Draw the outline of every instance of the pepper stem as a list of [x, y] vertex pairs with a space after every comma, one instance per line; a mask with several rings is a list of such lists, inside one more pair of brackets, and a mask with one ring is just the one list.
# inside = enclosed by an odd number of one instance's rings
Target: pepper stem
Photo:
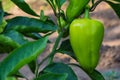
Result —
[[90, 19], [90, 13], [89, 15], [90, 7], [88, 4], [85, 9], [84, 19], [85, 18]]

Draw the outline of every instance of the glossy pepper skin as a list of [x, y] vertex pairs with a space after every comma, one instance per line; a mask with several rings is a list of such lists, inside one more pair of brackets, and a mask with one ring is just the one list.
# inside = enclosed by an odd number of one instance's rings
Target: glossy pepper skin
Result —
[[86, 19], [87, 18], [83, 19], [76, 19], [71, 23], [70, 28], [70, 39], [71, 45], [78, 61], [83, 69], [90, 72], [97, 66], [99, 59], [99, 49], [100, 49], [103, 38], [104, 32], [104, 27], [102, 23], [98, 21], [90, 19]]
[[66, 15], [68, 22], [71, 22], [74, 18], [79, 17], [79, 16], [83, 10], [90, 0], [70, 0], [70, 2], [66, 10]]

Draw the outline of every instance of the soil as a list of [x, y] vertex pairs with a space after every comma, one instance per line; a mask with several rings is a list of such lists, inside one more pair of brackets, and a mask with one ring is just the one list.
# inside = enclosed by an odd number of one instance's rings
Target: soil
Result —
[[[108, 73], [110, 73], [110, 71], [117, 72], [119, 73], [119, 74], [115, 75], [111, 73], [112, 76], [118, 76], [120, 77], [120, 24], [120, 20], [113, 10], [112, 10], [110, 6], [103, 2], [102, 3], [98, 5], [94, 12], [91, 13], [91, 17], [97, 19], [99, 19], [105, 26], [105, 33], [104, 38], [100, 52], [101, 57], [100, 58], [99, 64], [96, 69], [100, 71], [104, 74], [105, 74], [106, 80], [110, 80]], [[56, 19], [53, 14], [53, 12], [49, 5], [44, 1], [46, 0], [26, 0], [31, 6], [39, 15], [40, 11], [41, 10], [45, 10], [45, 14], [50, 16], [55, 22], [56, 20]], [[52, 44], [48, 44], [48, 45], [45, 51], [44, 50], [44, 54], [41, 55], [38, 60], [41, 61], [44, 57], [50, 53], [52, 47], [57, 36], [57, 33], [54, 33], [54, 34], [50, 36], [50, 41], [51, 39]], [[57, 53], [59, 54], [56, 54], [54, 61], [61, 61], [67, 63], [72, 63], [76, 61], [66, 55], [61, 54]], [[14, 6], [9, 12], [13, 14], [14, 14], [14, 16], [26, 16], [33, 17], [21, 11], [18, 7]], [[76, 73], [81, 80], [90, 80], [86, 75], [84, 72], [78, 70], [78, 68], [74, 67], [73, 68], [76, 72]], [[63, 7], [64, 10], [65, 8], [65, 6], [69, 3], [65, 3]], [[120, 80], [120, 78], [119, 78], [117, 79], [110, 79], [113, 80]], [[29, 76], [33, 75], [33, 76], [35, 75], [31, 74], [27, 76]], [[2, 56], [3, 55], [0, 55], [0, 59]], [[13, 16], [13, 15], [11, 16], [12, 18]]]

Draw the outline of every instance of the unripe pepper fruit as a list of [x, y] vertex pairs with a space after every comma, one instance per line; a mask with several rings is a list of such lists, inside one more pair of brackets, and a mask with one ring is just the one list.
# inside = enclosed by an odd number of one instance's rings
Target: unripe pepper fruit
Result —
[[76, 19], [71, 23], [70, 28], [70, 40], [72, 48], [75, 54], [78, 61], [83, 69], [89, 72], [92, 72], [96, 67], [99, 61], [99, 56], [100, 58], [99, 52], [103, 38], [104, 32], [104, 28], [103, 24], [99, 21], [95, 20], [89, 18], [88, 11], [87, 9], [86, 12], [85, 17], [87, 18], [80, 19]]
[[91, 0], [70, 0], [70, 2], [66, 10], [66, 15], [68, 22], [72, 22], [70, 21], [74, 20], [74, 18], [79, 17], [85, 7], [89, 2]]

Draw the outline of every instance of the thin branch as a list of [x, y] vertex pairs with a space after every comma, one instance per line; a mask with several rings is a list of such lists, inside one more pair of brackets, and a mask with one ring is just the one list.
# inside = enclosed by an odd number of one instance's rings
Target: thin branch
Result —
[[54, 3], [53, 3], [48, 0], [46, 0], [50, 5], [53, 10], [53, 11], [55, 15], [56, 16], [57, 16], [56, 9]]
[[50, 59], [48, 63], [50, 63], [48, 64], [52, 63], [54, 56], [56, 52], [56, 50], [60, 41], [63, 34], [63, 32], [61, 32], [57, 38], [53, 48], [52, 52], [46, 57], [37, 65], [39, 67], [36, 67], [36, 78], [38, 76], [39, 72], [40, 71], [38, 71], [40, 66], [48, 59]]
[[44, 35], [44, 37], [48, 36], [54, 33], [56, 31], [51, 31], [53, 32], [50, 32]]
[[98, 0], [95, 4], [94, 2], [94, 6], [93, 4], [90, 10], [92, 12], [95, 10], [98, 5], [99, 4], [103, 1], [107, 1], [105, 0]]
[[63, 36], [63, 32], [60, 32], [58, 37], [57, 38], [53, 48], [51, 54], [50, 55], [51, 59], [50, 57], [50, 62], [48, 63], [52, 63], [54, 56], [56, 52], [56, 50], [58, 46], [62, 36]]

